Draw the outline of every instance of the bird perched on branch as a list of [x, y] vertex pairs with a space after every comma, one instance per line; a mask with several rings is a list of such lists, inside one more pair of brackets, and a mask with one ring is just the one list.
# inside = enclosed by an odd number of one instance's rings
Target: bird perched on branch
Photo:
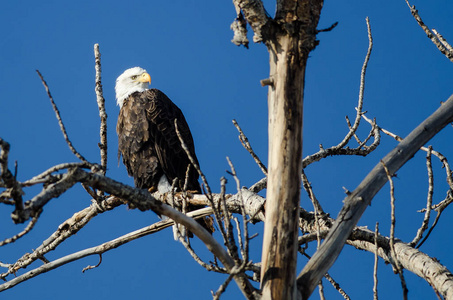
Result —
[[[158, 190], [163, 193], [168, 192], [174, 180], [176, 180], [175, 191], [182, 191], [185, 185], [187, 191], [194, 193], [201, 193], [198, 173], [191, 163], [187, 153], [183, 149], [175, 128], [175, 122], [182, 138], [188, 149], [189, 154], [198, 166], [192, 134], [181, 110], [161, 91], [157, 89], [148, 89], [152, 77], [145, 70], [139, 67], [134, 67], [127, 70], [117, 78], [115, 89], [117, 103], [120, 109], [117, 125], [118, 142], [119, 146], [118, 153], [118, 160], [122, 156], [123, 162], [127, 169], [129, 175], [133, 177], [136, 188], [145, 188], [152, 192]], [[200, 222], [208, 231], [213, 232], [212, 225], [208, 225], [202, 218]]]

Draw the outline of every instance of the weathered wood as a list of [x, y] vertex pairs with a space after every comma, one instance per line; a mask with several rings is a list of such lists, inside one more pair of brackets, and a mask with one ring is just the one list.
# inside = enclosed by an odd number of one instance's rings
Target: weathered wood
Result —
[[[372, 199], [388, 180], [382, 163], [380, 161], [353, 192], [347, 196], [344, 201], [344, 205], [330, 231], [325, 241], [309, 261], [299, 275], [297, 280], [298, 288], [304, 299], [308, 299], [321, 278], [333, 264], [340, 253], [347, 238], [367, 207], [371, 202]], [[453, 95], [444, 103], [429, 117], [418, 126], [396, 147], [381, 160], [388, 169], [391, 174], [395, 174], [407, 161], [411, 159], [418, 150], [443, 128], [453, 121]]]
[[268, 103], [269, 115], [268, 126], [269, 136], [268, 177], [265, 230], [263, 240], [261, 284], [264, 299], [296, 299], [295, 290], [296, 278], [298, 222], [300, 194], [300, 183], [302, 148], [302, 120], [303, 104], [302, 106], [304, 77], [306, 58], [299, 55], [298, 46], [298, 39], [285, 35], [279, 39], [279, 43], [271, 53], [271, 75], [274, 79], [274, 85], [269, 88], [269, 99]]
[[269, 145], [268, 166], [268, 176], [266, 210], [266, 218], [263, 242], [261, 278], [262, 299], [297, 299], [296, 277], [298, 221], [301, 183], [300, 176], [302, 169], [302, 140], [303, 96], [305, 72], [308, 55], [316, 46], [316, 29], [323, 1], [282, 0], [277, 2], [277, 12], [271, 28], [268, 24], [264, 41], [270, 53], [270, 77], [273, 83], [269, 85], [268, 104], [269, 113], [268, 124]]

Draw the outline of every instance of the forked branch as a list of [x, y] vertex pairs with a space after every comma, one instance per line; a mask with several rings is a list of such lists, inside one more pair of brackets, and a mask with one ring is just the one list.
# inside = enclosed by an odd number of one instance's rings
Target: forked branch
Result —
[[428, 38], [431, 40], [441, 53], [445, 55], [453, 63], [453, 47], [447, 42], [445, 38], [434, 29], [431, 30], [422, 20], [418, 12], [414, 6], [410, 5], [409, 1], [405, 0], [407, 5], [410, 9], [411, 13], [417, 22], [419, 26], [423, 29]]
[[[306, 298], [311, 294], [316, 284], [337, 258], [347, 238], [376, 193], [380, 190], [387, 180], [383, 166], [379, 163], [366, 177], [354, 191], [345, 199], [345, 203], [327, 238], [299, 275], [298, 280], [298, 287], [303, 296]], [[429, 117], [413, 130], [402, 142], [382, 159], [391, 174], [395, 173], [425, 144], [438, 132], [447, 125], [453, 121], [453, 95], [446, 102]]]

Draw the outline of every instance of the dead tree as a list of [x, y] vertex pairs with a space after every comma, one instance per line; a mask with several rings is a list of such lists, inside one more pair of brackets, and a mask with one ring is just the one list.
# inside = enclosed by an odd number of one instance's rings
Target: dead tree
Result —
[[[345, 242], [373, 197], [396, 171], [406, 162], [429, 140], [452, 120], [453, 98], [448, 101], [435, 113], [418, 127], [378, 164], [355, 190], [348, 195], [343, 208], [321, 247], [310, 260], [298, 277], [296, 286], [295, 280], [297, 244], [295, 240], [298, 232], [297, 224], [298, 218], [301, 165], [297, 163], [301, 160], [302, 146], [302, 133], [303, 95], [306, 62], [309, 54], [316, 46], [317, 26], [323, 4], [323, 0], [277, 0], [275, 18], [268, 17], [261, 0], [233, 0], [238, 14], [237, 23], [232, 27], [236, 33], [233, 42], [248, 46], [248, 40], [244, 37], [246, 21], [254, 31], [253, 41], [265, 43], [270, 55], [270, 77], [262, 81], [262, 85], [269, 85], [268, 100], [269, 119], [268, 124], [268, 137], [269, 143], [267, 193], [266, 202], [266, 217], [262, 256], [261, 283], [262, 295], [264, 299], [307, 299], [317, 284], [337, 258]], [[369, 28], [370, 46], [362, 73], [361, 97], [363, 97], [364, 76], [372, 45], [370, 28]], [[435, 41], [439, 41], [447, 57], [451, 59], [451, 52], [438, 35]], [[348, 141], [354, 133], [352, 130], [344, 140]], [[355, 122], [354, 127], [361, 121], [359, 117]], [[361, 114], [360, 107], [357, 114]]]
[[[324, 1], [303, 1], [285, 0], [277, 1], [277, 10], [274, 18], [268, 17], [261, 0], [243, 1], [235, 0], [239, 21], [244, 17], [254, 31], [253, 42], [263, 42], [268, 49], [270, 57], [270, 74], [268, 79], [263, 80], [261, 84], [269, 86], [268, 99], [269, 118], [268, 123], [268, 139], [269, 143], [266, 217], [262, 256], [261, 282], [262, 294], [265, 299], [297, 299], [296, 275], [298, 222], [300, 194], [300, 175], [303, 168], [299, 162], [302, 158], [302, 134], [303, 96], [306, 64], [310, 51], [314, 49], [317, 43], [316, 38], [317, 26]], [[246, 24], [242, 23], [244, 30]]]
[[[356, 117], [353, 123], [346, 119], [349, 130], [340, 143], [302, 158], [302, 124], [305, 69], [309, 54], [317, 45], [317, 27], [323, 4], [322, 0], [278, 0], [275, 17], [270, 17], [260, 0], [233, 0], [238, 15], [232, 26], [234, 33], [233, 43], [248, 47], [247, 22], [254, 32], [254, 42], [262, 43], [267, 47], [270, 57], [270, 75], [260, 83], [268, 88], [269, 118], [269, 145], [268, 168], [258, 158], [238, 124], [234, 122], [240, 134], [240, 141], [253, 157], [266, 176], [247, 189], [241, 187], [233, 164], [229, 161], [231, 174], [236, 181], [237, 193], [226, 195], [225, 180], [221, 180], [220, 193], [213, 193], [201, 169], [194, 163], [206, 190], [203, 195], [150, 193], [118, 182], [106, 176], [107, 149], [106, 116], [102, 91], [99, 47], [95, 44], [96, 94], [101, 122], [100, 137], [101, 164], [90, 162], [77, 151], [70, 141], [49, 88], [42, 75], [38, 72], [55, 112], [65, 139], [70, 149], [81, 162], [57, 165], [26, 181], [19, 181], [10, 167], [8, 142], [0, 138], [0, 203], [15, 207], [11, 217], [15, 223], [30, 222], [21, 233], [2, 241], [0, 245], [11, 243], [29, 233], [40, 217], [43, 207], [51, 200], [64, 194], [75, 185], [80, 183], [92, 199], [91, 205], [75, 214], [63, 223], [40, 245], [11, 264], [0, 264], [5, 270], [0, 276], [5, 282], [0, 285], [0, 292], [39, 275], [86, 256], [99, 255], [99, 265], [86, 267], [83, 271], [100, 266], [103, 253], [136, 239], [156, 232], [177, 223], [181, 224], [200, 239], [215, 256], [216, 260], [207, 262], [198, 256], [183, 229], [178, 234], [179, 240], [195, 260], [205, 269], [227, 275], [226, 280], [212, 296], [217, 300], [227, 288], [231, 281], [235, 281], [246, 299], [308, 299], [324, 275], [345, 299], [350, 299], [327, 272], [335, 261], [345, 244], [374, 253], [376, 263], [379, 257], [392, 265], [400, 276], [405, 298], [407, 291], [402, 270], [406, 269], [426, 280], [440, 297], [453, 300], [453, 274], [436, 260], [418, 250], [435, 226], [443, 210], [453, 202], [453, 176], [446, 157], [431, 147], [422, 147], [425, 143], [453, 120], [453, 97], [451, 97], [404, 139], [390, 132], [365, 116], [363, 106], [365, 75], [373, 44], [370, 25], [368, 21], [369, 48], [362, 68], [361, 81]], [[303, 168], [311, 164], [332, 155], [367, 155], [376, 149], [381, 141], [381, 133], [392, 136], [400, 143], [378, 163], [354, 191], [348, 191], [343, 208], [337, 218], [330, 217], [317, 199]], [[420, 149], [425, 150], [430, 189], [428, 196], [423, 223], [412, 241], [406, 244], [395, 237], [393, 175]], [[170, 218], [98, 245], [49, 261], [44, 256], [87, 225], [96, 216], [124, 204], [142, 210], [151, 210]], [[373, 197], [387, 181], [391, 187], [392, 226], [390, 236], [380, 235], [378, 225], [374, 231], [355, 226]], [[431, 157], [436, 157], [443, 163], [449, 188], [446, 199], [434, 205]], [[265, 222], [261, 264], [249, 260], [249, 242], [254, 236], [249, 236], [247, 227], [250, 222]], [[453, 49], [437, 31], [429, 29], [422, 21], [416, 9], [407, 4], [418, 23], [445, 56], [451, 60]], [[213, 214], [224, 245], [222, 245], [193, 219]], [[301, 246], [316, 241], [319, 247], [297, 277], [296, 267], [298, 252], [308, 257]], [[315, 207], [311, 213], [299, 206], [301, 184]], [[370, 124], [369, 135], [362, 140], [358, 135], [357, 130], [362, 119]], [[24, 189], [42, 184], [42, 191], [24, 201]], [[184, 215], [184, 207], [189, 203], [207, 206]], [[43, 264], [27, 272], [22, 270], [41, 259]], [[436, 219], [428, 232], [430, 214], [437, 211]], [[266, 199], [256, 194], [267, 187]], [[375, 268], [375, 298], [377, 298], [377, 277]], [[355, 140], [358, 146], [350, 147], [350, 142]], [[260, 282], [260, 289], [252, 281]], [[300, 229], [304, 235], [298, 235]]]

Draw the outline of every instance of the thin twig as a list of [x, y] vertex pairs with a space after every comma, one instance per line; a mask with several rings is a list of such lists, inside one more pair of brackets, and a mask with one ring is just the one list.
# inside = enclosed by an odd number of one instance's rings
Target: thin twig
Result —
[[183, 187], [183, 191], [187, 191], [188, 189], [189, 180], [190, 174], [191, 166], [192, 165], [188, 164], [185, 175], [184, 183]]
[[181, 243], [186, 249], [192, 257], [197, 263], [208, 271], [214, 271], [220, 273], [227, 273], [226, 269], [220, 268], [219, 267], [212, 264], [208, 264], [203, 261], [196, 253], [193, 249], [188, 241], [190, 239], [186, 239], [184, 235], [182, 235], [181, 231], [180, 233], [179, 226], [175, 226], [177, 232], [178, 238]]
[[26, 234], [31, 231], [37, 222], [41, 213], [42, 213], [42, 210], [39, 210], [36, 215], [33, 216], [29, 223], [23, 231], [14, 236], [10, 238], [8, 238], [0, 242], [0, 246], [1, 246], [14, 242], [18, 239], [22, 237]]
[[37, 175], [30, 179], [20, 184], [24, 187], [29, 186], [31, 186], [35, 184], [43, 183], [42, 179], [43, 180], [51, 174], [58, 171], [65, 169], [69, 169], [75, 167], [85, 168], [87, 169], [91, 168], [92, 164], [84, 162], [82, 163], [63, 163], [52, 167], [38, 175]]
[[[323, 213], [324, 213], [321, 206], [319, 202], [316, 198], [314, 194], [311, 186], [305, 174], [304, 170], [302, 170], [302, 180], [304, 189], [306, 190], [314, 208], [315, 223], [316, 229], [317, 243], [317, 247], [318, 249], [321, 244], [320, 228], [319, 219], [319, 215]], [[320, 280], [320, 293], [322, 289], [322, 283]]]
[[324, 278], [326, 278], [338, 292], [342, 295], [345, 300], [350, 300], [350, 298], [347, 293], [343, 290], [337, 282], [331, 277], [329, 273], [326, 273], [324, 276]]
[[438, 205], [435, 209], [437, 213], [437, 214], [428, 232], [421, 242], [416, 246], [417, 249], [421, 247], [428, 238], [438, 223], [439, 220], [442, 213], [447, 206], [453, 202], [453, 197], [450, 189], [447, 193], [447, 197], [442, 201]]
[[[447, 178], [447, 182], [452, 190], [453, 190], [453, 173], [451, 170], [450, 166], [446, 157], [439, 152], [435, 150], [431, 150], [432, 155], [436, 156], [442, 163], [444, 168], [445, 168]], [[379, 127], [376, 125], [378, 131], [382, 131], [383, 133], [392, 137], [397, 141], [399, 142], [403, 141], [403, 138], [383, 128]], [[371, 120], [364, 115], [362, 115], [365, 121], [366, 121], [371, 124], [375, 123], [375, 122]], [[421, 146], [420, 150], [427, 152], [429, 151], [428, 147]]]
[[249, 192], [250, 191], [254, 193], [258, 193], [259, 192], [267, 187], [267, 177], [265, 177], [263, 178], [254, 184], [249, 188]]
[[[327, 156], [340, 155], [358, 155], [365, 156], [376, 149], [380, 142], [380, 135], [378, 127], [374, 124], [370, 123], [372, 127], [371, 131], [367, 139], [354, 149], [346, 148], [344, 147], [348, 144], [352, 137], [356, 136], [356, 132], [360, 123], [360, 121], [364, 113], [362, 110], [364, 97], [365, 83], [365, 76], [373, 45], [372, 33], [370, 23], [368, 18], [366, 18], [367, 30], [368, 34], [369, 44], [367, 52], [361, 71], [360, 87], [359, 90], [358, 104], [356, 108], [356, 117], [353, 125], [348, 124], [349, 131], [341, 142], [335, 146], [327, 149], [321, 148], [318, 152], [304, 158], [302, 164], [304, 168], [313, 162], [318, 161]], [[374, 140], [372, 144], [364, 149], [362, 149], [371, 136], [374, 136]]]
[[[226, 191], [226, 184], [227, 180], [223, 177], [220, 179], [221, 183], [221, 197], [217, 207], [214, 210], [215, 214], [215, 218], [217, 221], [218, 226], [220, 230], [222, 237], [226, 245], [229, 245], [230, 233], [231, 226], [230, 221], [231, 217], [230, 212], [227, 208], [226, 201], [225, 193]], [[223, 215], [223, 223], [222, 221], [221, 214]]]
[[423, 221], [421, 226], [418, 230], [417, 233], [412, 242], [409, 243], [410, 246], [414, 247], [421, 239], [424, 233], [428, 227], [430, 216], [432, 205], [433, 196], [434, 190], [434, 182], [432, 166], [431, 160], [432, 146], [429, 146], [426, 158], [427, 169], [428, 175], [428, 193], [427, 200], [426, 209]]
[[375, 245], [374, 262], [373, 277], [374, 281], [373, 290], [373, 298], [374, 300], [378, 300], [378, 278], [377, 274], [378, 268], [378, 251], [379, 247], [378, 243], [379, 229], [379, 224], [380, 223], [376, 222], [375, 231]]
[[320, 300], [324, 300], [326, 299], [324, 293], [324, 289], [322, 281], [322, 279], [321, 279], [318, 284], [318, 285]]
[[373, 41], [369, 19], [367, 16], [366, 20], [367, 30], [368, 34], [369, 44], [367, 52], [361, 71], [361, 75], [359, 92], [358, 105], [356, 109], [357, 112], [355, 121], [351, 129], [344, 139], [335, 147], [339, 148], [343, 148], [349, 141], [353, 136], [357, 130], [362, 116], [362, 111], [364, 95], [365, 85], [365, 77], [368, 64], [373, 46]]
[[10, 148], [10, 144], [1, 138], [0, 139], [0, 149], [1, 147], [0, 156], [0, 174], [2, 174], [2, 175], [8, 171], [8, 157]]
[[230, 255], [234, 260], [236, 266], [241, 264], [233, 232], [233, 227], [231, 222], [232, 216], [228, 210], [227, 208], [225, 196], [222, 199], [222, 210], [224, 218], [225, 228], [226, 226], [226, 239], [224, 239], [224, 242], [227, 247], [228, 251]]
[[84, 189], [90, 196], [91, 197], [95, 200], [98, 201], [96, 200], [101, 200], [100, 198], [92, 188], [85, 184], [82, 184], [82, 186]]
[[437, 32], [437, 30], [433, 28], [432, 31], [443, 45], [447, 48], [448, 51], [453, 53], [453, 48], [439, 32]]
[[316, 214], [324, 214], [324, 211], [321, 205], [314, 194], [312, 187], [305, 173], [304, 168], [302, 171], [302, 176], [301, 174], [303, 186], [305, 190], [308, 194], [309, 198], [312, 202], [316, 212], [318, 213]]
[[[437, 211], [443, 210], [444, 209], [453, 202], [453, 190], [449, 189], [447, 192], [446, 198], [437, 204], [433, 205], [433, 209], [434, 209]], [[419, 211], [424, 213], [425, 209], [423, 209]]]
[[451, 51], [452, 47], [452, 46], [448, 44], [444, 38], [437, 33], [437, 31], [431, 31], [427, 25], [423, 22], [418, 12], [415, 7], [415, 6], [410, 5], [409, 1], [405, 0], [407, 4], [410, 9], [411, 13], [417, 22], [419, 26], [423, 29], [428, 38], [431, 40], [441, 53], [445, 55], [449, 60], [453, 62], [453, 51]]
[[394, 245], [395, 241], [394, 232], [395, 234], [395, 225], [396, 221], [395, 216], [395, 204], [394, 189], [394, 185], [392, 177], [393, 175], [389, 173], [387, 166], [381, 160], [381, 164], [382, 164], [387, 176], [390, 186], [391, 208], [391, 216], [390, 239], [390, 245], [391, 255], [393, 259], [393, 264], [399, 275], [403, 291], [403, 299], [407, 300], [408, 291], [405, 280], [403, 275], [403, 271], [399, 261], [398, 261]]
[[333, 23], [330, 27], [329, 25], [329, 27], [324, 29], [316, 30], [317, 33], [324, 32], [328, 32], [333, 30], [338, 24], [338, 22]]
[[48, 96], [50, 100], [52, 106], [57, 118], [60, 128], [63, 134], [65, 140], [73, 154], [82, 161], [86, 163], [89, 163], [74, 147], [69, 139], [69, 138], [59, 112], [58, 108], [55, 103], [52, 96], [49, 88], [46, 82], [38, 69], [36, 71], [42, 82], [46, 90]]
[[234, 125], [239, 132], [239, 139], [244, 148], [249, 152], [257, 164], [260, 168], [264, 175], [267, 175], [267, 169], [266, 167], [259, 158], [253, 150], [248, 140], [248, 139], [235, 119], [232, 120], [232, 121]]
[[179, 139], [182, 147], [185, 152], [187, 155], [191, 163], [194, 167], [200, 176], [207, 190], [207, 194], [210, 195], [212, 194], [210, 187], [204, 174], [201, 170], [199, 166], [196, 162], [194, 158], [192, 156], [178, 128], [177, 121], [175, 118], [174, 123], [176, 132]]
[[221, 293], [222, 295], [225, 291], [227, 287], [233, 278], [233, 275], [229, 275], [228, 277], [215, 293], [214, 293], [211, 291], [213, 298], [213, 300], [217, 300], [220, 299]]
[[[324, 276], [331, 284], [340, 294], [344, 299], [349, 300], [350, 300], [350, 298], [348, 294], [342, 289], [338, 282], [337, 283], [329, 273], [325, 273]], [[311, 258], [311, 256], [304, 252], [302, 252], [300, 253], [309, 259]], [[322, 287], [321, 283], [320, 286]]]
[[[236, 182], [236, 187], [238, 192], [242, 218], [243, 218], [244, 236], [244, 245], [243, 249], [241, 246], [242, 255], [243, 259], [243, 263], [247, 263], [248, 261], [249, 243], [248, 226], [248, 222], [246, 214], [244, 207], [244, 198], [243, 200], [240, 184], [240, 182], [233, 164], [229, 158], [227, 156], [227, 160], [231, 169], [232, 174]], [[238, 223], [239, 238], [241, 235], [240, 229]]]
[[4, 263], [0, 261], [0, 267], [5, 268], [9, 268], [13, 265], [5, 263]]
[[[369, 136], [374, 138], [373, 142], [370, 146], [364, 147], [364, 142], [368, 140], [368, 138], [360, 145], [355, 148], [344, 147], [342, 148], [338, 148], [338, 145], [325, 149], [320, 144], [320, 150], [313, 154], [309, 155], [302, 160], [302, 165], [304, 169], [309, 165], [322, 159], [329, 156], [349, 155], [362, 156], [366, 156], [376, 149], [380, 142], [380, 136], [379, 127], [376, 125], [372, 125], [372, 127]], [[263, 178], [260, 184], [262, 184], [266, 181]], [[262, 185], [257, 186], [262, 188]]]
[[99, 256], [99, 260], [98, 264], [94, 265], [95, 266], [91, 265], [90, 265], [82, 269], [82, 273], [86, 272], [85, 271], [99, 267], [102, 262], [102, 253], [100, 253]]
[[[353, 129], [348, 116], [345, 116], [345, 117], [349, 130], [352, 130]], [[358, 137], [356, 132], [354, 132], [354, 135], [353, 135], [359, 145], [363, 143], [362, 142], [359, 137]], [[371, 134], [370, 132], [369, 137]]]
[[99, 145], [101, 158], [102, 174], [105, 175], [107, 168], [107, 114], [105, 108], [105, 100], [103, 96], [103, 90], [101, 80], [101, 54], [99, 50], [99, 44], [94, 44], [95, 65], [95, 69], [96, 73], [95, 80], [95, 90], [101, 124], [100, 125], [100, 141]]
[[16, 169], [14, 176], [8, 168], [8, 159], [10, 147], [10, 144], [1, 138], [0, 139], [0, 182], [1, 186], [7, 188], [9, 197], [14, 200], [15, 211], [20, 212], [24, 210], [24, 205], [22, 196], [24, 193], [19, 183], [16, 179], [17, 171]]
[[[233, 220], [235, 221], [239, 248], [240, 249], [243, 260], [243, 262], [247, 259], [243, 258], [247, 256], [247, 255], [245, 252], [244, 242], [242, 236], [243, 236], [238, 218], [237, 218], [233, 216]], [[247, 236], [246, 238], [244, 234], [244, 239], [247, 240]]]

